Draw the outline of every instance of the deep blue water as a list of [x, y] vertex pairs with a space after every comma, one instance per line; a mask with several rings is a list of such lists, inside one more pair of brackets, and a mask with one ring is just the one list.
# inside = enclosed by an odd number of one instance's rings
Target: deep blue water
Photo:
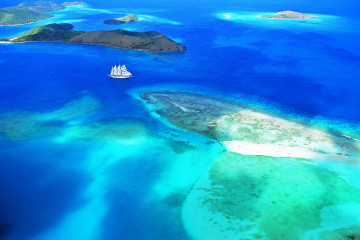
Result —
[[[191, 1], [103, 1], [89, 0], [89, 6], [93, 9], [86, 12], [69, 11], [57, 21], [69, 21], [79, 30], [115, 29], [119, 26], [105, 26], [100, 21], [125, 13], [135, 13], [153, 20], [131, 23], [123, 27], [130, 30], [143, 31], [156, 30], [184, 44], [189, 50], [185, 53], [155, 54], [96, 46], [73, 45], [61, 43], [0, 44], [0, 112], [5, 113], [21, 110], [37, 113], [55, 110], [86, 92], [101, 102], [102, 108], [97, 114], [85, 117], [85, 121], [131, 118], [141, 122], [155, 133], [169, 130], [151, 117], [143, 107], [128, 95], [129, 91], [136, 88], [157, 85], [168, 86], [168, 90], [185, 89], [188, 85], [203, 92], [216, 92], [231, 99], [239, 97], [275, 106], [282, 111], [310, 117], [319, 117], [358, 124], [360, 120], [360, 38], [359, 7], [356, 1], [333, 1], [327, 2], [305, 1], [241, 1]], [[0, 238], [9, 239], [54, 239], [57, 230], [52, 231], [70, 214], [88, 204], [98, 204], [105, 208], [95, 207], [101, 216], [98, 221], [78, 223], [83, 229], [66, 234], [58, 235], [59, 239], [188, 239], [182, 228], [178, 211], [166, 214], [168, 209], [155, 201], [145, 201], [150, 190], [160, 178], [166, 156], [157, 152], [140, 152], [134, 147], [119, 148], [118, 153], [110, 157], [102, 144], [76, 140], [55, 145], [51, 136], [15, 141], [0, 139]], [[274, 27], [243, 21], [229, 21], [218, 18], [217, 14], [231, 12], [280, 11], [285, 9], [339, 16], [338, 20], [324, 18], [323, 23], [313, 27], [305, 22], [294, 26], [290, 23]], [[99, 156], [99, 162], [112, 158], [122, 159], [106, 172], [106, 181], [99, 178], [100, 173], [84, 170], [92, 156]], [[109, 79], [106, 75], [113, 64], [121, 62], [126, 64], [135, 77], [131, 80], [121, 81]], [[27, 30], [36, 24], [30, 26], [0, 27], [0, 37], [9, 37]], [[96, 192], [90, 200], [83, 196], [83, 190], [98, 180], [105, 193]], [[1, 1], [0, 7], [13, 5], [20, 1]], [[128, 150], [134, 153], [120, 155]], [[112, 12], [95, 10], [106, 9]]]

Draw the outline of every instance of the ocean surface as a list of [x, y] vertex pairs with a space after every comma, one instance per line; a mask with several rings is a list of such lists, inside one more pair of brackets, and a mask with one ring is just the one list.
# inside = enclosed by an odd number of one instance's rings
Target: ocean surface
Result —
[[[41, 24], [64, 22], [73, 24], [77, 30], [91, 31], [96, 30], [124, 29], [134, 31], [160, 31], [189, 49], [184, 53], [164, 53], [158, 54], [96, 46], [59, 43], [34, 43], [0, 44], [0, 173], [0, 238], [12, 240], [42, 240], [65, 239], [69, 240], [126, 239], [193, 239], [183, 226], [181, 214], [182, 205], [190, 189], [224, 150], [221, 144], [205, 136], [175, 128], [152, 116], [147, 108], [133, 96], [136, 92], [150, 90], [194, 92], [241, 102], [290, 119], [312, 121], [325, 128], [342, 127], [350, 129], [359, 137], [360, 119], [360, 9], [357, 1], [271, 1], [216, 1], [103, 1], [89, 0], [84, 7], [70, 7], [63, 11], [53, 12], [57, 17], [27, 25], [0, 28], [0, 38], [15, 36]], [[255, 17], [252, 13], [275, 12], [289, 9], [318, 15], [317, 20], [273, 21]], [[125, 64], [135, 77], [128, 80], [111, 79], [107, 76], [113, 64]], [[142, 21], [121, 25], [104, 25], [101, 21], [130, 13], [139, 16]], [[352, 165], [342, 167], [342, 176], [350, 176], [360, 182], [359, 168]], [[0, 1], [0, 7], [10, 6], [22, 1]], [[349, 225], [360, 226], [359, 213]], [[360, 199], [352, 199], [359, 204]]]

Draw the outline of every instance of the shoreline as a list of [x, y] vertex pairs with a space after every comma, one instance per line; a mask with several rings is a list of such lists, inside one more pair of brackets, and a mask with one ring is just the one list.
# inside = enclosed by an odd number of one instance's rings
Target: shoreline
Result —
[[268, 17], [258, 16], [259, 18], [268, 19], [283, 20], [308, 20], [312, 18], [314, 17], [302, 18], [286, 18], [272, 17]]
[[[26, 23], [14, 24], [0, 24], [0, 27], [6, 27], [21, 26], [30, 24], [35, 23], [48, 19], [56, 17], [56, 15], [51, 14], [52, 16], [47, 18], [41, 19], [39, 20]], [[81, 4], [73, 5], [64, 6], [65, 8], [65, 9], [48, 12], [51, 13], [57, 12], [61, 11], [59, 12], [66, 10], [66, 8], [71, 7], [83, 7], [87, 4], [85, 3]]]
[[228, 151], [231, 152], [243, 155], [252, 156], [264, 156], [268, 157], [291, 158], [318, 159], [325, 159], [338, 160], [336, 161], [343, 160], [349, 160], [348, 156], [332, 154], [318, 153], [313, 152], [301, 147], [294, 147], [290, 146], [278, 145], [263, 143], [250, 143], [250, 142], [234, 140], [235, 141], [225, 141], [221, 142]]
[[55, 15], [53, 15], [53, 16], [39, 20], [30, 22], [29, 23], [13, 24], [0, 24], [0, 27], [8, 27], [19, 26], [26, 25], [34, 23], [41, 22], [41, 21], [55, 17]]
[[100, 44], [82, 43], [74, 43], [62, 41], [23, 41], [19, 42], [7, 41], [1, 41], [1, 43], [62, 43], [78, 45], [87, 45], [100, 46], [107, 47], [115, 49], [125, 50], [134, 51], [146, 52], [153, 53], [184, 53], [187, 51], [164, 51], [160, 52], [150, 51], [142, 49], [138, 49], [122, 48], [118, 47], [110, 46], [104, 44]]

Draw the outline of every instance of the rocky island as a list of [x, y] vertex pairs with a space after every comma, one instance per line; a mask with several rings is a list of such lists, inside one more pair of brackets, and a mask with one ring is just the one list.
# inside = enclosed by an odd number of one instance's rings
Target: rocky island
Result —
[[103, 21], [104, 24], [122, 24], [136, 21], [141, 20], [136, 16], [131, 14], [127, 16], [122, 18], [116, 18]]
[[61, 24], [51, 24], [37, 27], [19, 36], [11, 38], [2, 39], [1, 41], [16, 42], [62, 42], [78, 44], [82, 44], [99, 45], [117, 48], [133, 50], [138, 50], [157, 53], [164, 52], [186, 52], [186, 47], [168, 38], [163, 34], [155, 31], [141, 32], [134, 32], [123, 30], [104, 31], [104, 30], [88, 32], [80, 31], [75, 31], [73, 25], [65, 23]]
[[300, 19], [305, 19], [305, 20], [318, 16], [313, 15], [305, 14], [297, 12], [291, 11], [283, 11], [274, 14], [266, 15], [260, 15], [261, 18], [274, 19], [295, 19], [293, 20]]

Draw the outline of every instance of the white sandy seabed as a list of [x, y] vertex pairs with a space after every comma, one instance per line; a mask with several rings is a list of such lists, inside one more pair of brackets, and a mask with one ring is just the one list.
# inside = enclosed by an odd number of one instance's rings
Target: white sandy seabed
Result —
[[[360, 209], [360, 168], [358, 164], [360, 148], [359, 143], [356, 138], [350, 138], [345, 135], [334, 136], [324, 131], [280, 118], [249, 110], [245, 110], [217, 120], [217, 131], [230, 133], [231, 140], [220, 141], [230, 153], [231, 157], [225, 156], [219, 158], [194, 186], [185, 201], [182, 210], [182, 218], [185, 229], [196, 240], [242, 239], [344, 239], [352, 234], [360, 234], [360, 213], [354, 209]], [[244, 188], [243, 186], [255, 181], [255, 188], [261, 189], [256, 197], [254, 188]], [[244, 201], [251, 205], [252, 211], [256, 216], [240, 213], [248, 211], [246, 204], [242, 205]], [[352, 147], [344, 147], [339, 141], [343, 143], [349, 142]], [[230, 193], [230, 201], [222, 195]], [[277, 227], [271, 226], [271, 221], [277, 222]], [[294, 226], [287, 226], [286, 221], [290, 225], [294, 222]], [[235, 181], [229, 186], [229, 182]], [[279, 202], [279, 206], [273, 206]], [[308, 215], [308, 219], [303, 217]], [[305, 221], [309, 223], [300, 223]]]

